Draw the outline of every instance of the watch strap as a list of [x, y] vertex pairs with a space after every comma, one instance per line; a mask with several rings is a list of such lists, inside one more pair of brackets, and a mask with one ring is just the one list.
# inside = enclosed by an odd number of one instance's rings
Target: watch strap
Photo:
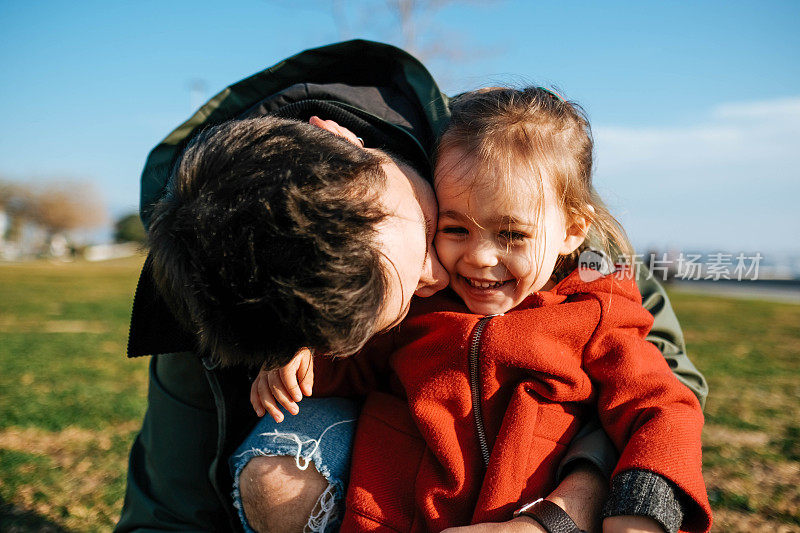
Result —
[[586, 533], [578, 527], [566, 511], [556, 504], [548, 500], [540, 499], [532, 503], [524, 506], [514, 513], [514, 517], [523, 516], [527, 516], [535, 520], [549, 533]]

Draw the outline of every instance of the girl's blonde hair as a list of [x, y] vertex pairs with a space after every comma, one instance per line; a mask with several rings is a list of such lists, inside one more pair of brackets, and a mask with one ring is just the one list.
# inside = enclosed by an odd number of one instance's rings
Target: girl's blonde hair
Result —
[[[633, 251], [623, 228], [606, 207], [592, 185], [593, 141], [590, 125], [584, 111], [578, 104], [565, 100], [556, 93], [541, 87], [531, 87], [520, 90], [507, 88], [489, 88], [462, 94], [451, 101], [451, 121], [438, 146], [439, 155], [456, 148], [475, 165], [473, 174], [490, 177], [493, 188], [504, 187], [506, 198], [518, 197], [520, 192], [510, 176], [531, 178], [540, 199], [546, 178], [551, 186], [568, 224], [583, 217], [590, 225], [585, 241], [576, 251], [560, 260], [556, 267], [556, 277], [562, 277], [577, 266], [577, 259], [582, 251], [589, 249], [602, 251], [615, 263], [633, 256]], [[542, 203], [537, 201], [539, 217], [543, 211]]]

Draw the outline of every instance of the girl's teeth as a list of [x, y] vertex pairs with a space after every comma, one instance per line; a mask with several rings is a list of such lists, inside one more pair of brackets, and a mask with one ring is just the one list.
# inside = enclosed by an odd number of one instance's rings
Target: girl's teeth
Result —
[[472, 280], [467, 278], [468, 283], [473, 287], [483, 289], [496, 288], [503, 284], [500, 282], [483, 282]]

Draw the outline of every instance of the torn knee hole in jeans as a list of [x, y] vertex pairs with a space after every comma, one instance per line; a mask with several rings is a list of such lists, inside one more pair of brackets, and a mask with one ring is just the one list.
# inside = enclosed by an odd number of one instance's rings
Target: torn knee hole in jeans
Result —
[[[355, 419], [349, 419], [340, 421], [330, 425], [324, 429], [317, 439], [310, 438], [303, 440], [295, 433], [285, 433], [275, 430], [271, 432], [259, 434], [263, 437], [271, 437], [275, 440], [280, 439], [285, 439], [294, 442], [297, 446], [295, 453], [295, 458], [296, 466], [301, 470], [306, 470], [308, 466], [313, 460], [313, 456], [317, 451], [324, 436], [332, 428], [341, 424], [355, 422]], [[328, 479], [329, 475], [321, 471], [321, 473]]]
[[318, 499], [310, 515], [307, 523], [302, 533], [311, 533], [324, 532], [329, 524], [338, 519], [339, 510], [336, 504], [336, 487], [331, 482]]
[[[338, 520], [339, 510], [337, 503], [337, 492], [342, 490], [340, 481], [335, 484], [331, 481], [331, 475], [326, 465], [314, 460], [324, 436], [333, 427], [342, 424], [355, 422], [356, 418], [337, 422], [326, 427], [317, 439], [312, 438], [302, 439], [295, 432], [280, 432], [276, 430], [259, 435], [265, 438], [272, 438], [273, 442], [286, 441], [295, 443], [294, 452], [295, 464], [299, 470], [305, 471], [311, 463], [315, 463], [316, 469], [328, 482], [328, 486], [319, 497], [313, 508], [308, 520], [304, 528], [304, 533], [311, 533], [324, 532], [328, 526]], [[269, 457], [284, 455], [276, 453], [268, 453], [261, 449], [253, 448], [235, 456], [240, 457], [247, 455]]]

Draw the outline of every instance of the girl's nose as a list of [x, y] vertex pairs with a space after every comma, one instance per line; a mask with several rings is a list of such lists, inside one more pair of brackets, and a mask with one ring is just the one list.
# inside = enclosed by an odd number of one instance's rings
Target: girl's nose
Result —
[[428, 257], [421, 273], [420, 280], [414, 295], [422, 297], [427, 297], [431, 296], [448, 285], [449, 281], [449, 275], [439, 260], [434, 246], [430, 244], [428, 252]]
[[497, 250], [494, 244], [485, 239], [474, 240], [468, 243], [468, 248], [464, 256], [464, 261], [469, 265], [478, 268], [486, 268], [496, 266], [499, 262]]

